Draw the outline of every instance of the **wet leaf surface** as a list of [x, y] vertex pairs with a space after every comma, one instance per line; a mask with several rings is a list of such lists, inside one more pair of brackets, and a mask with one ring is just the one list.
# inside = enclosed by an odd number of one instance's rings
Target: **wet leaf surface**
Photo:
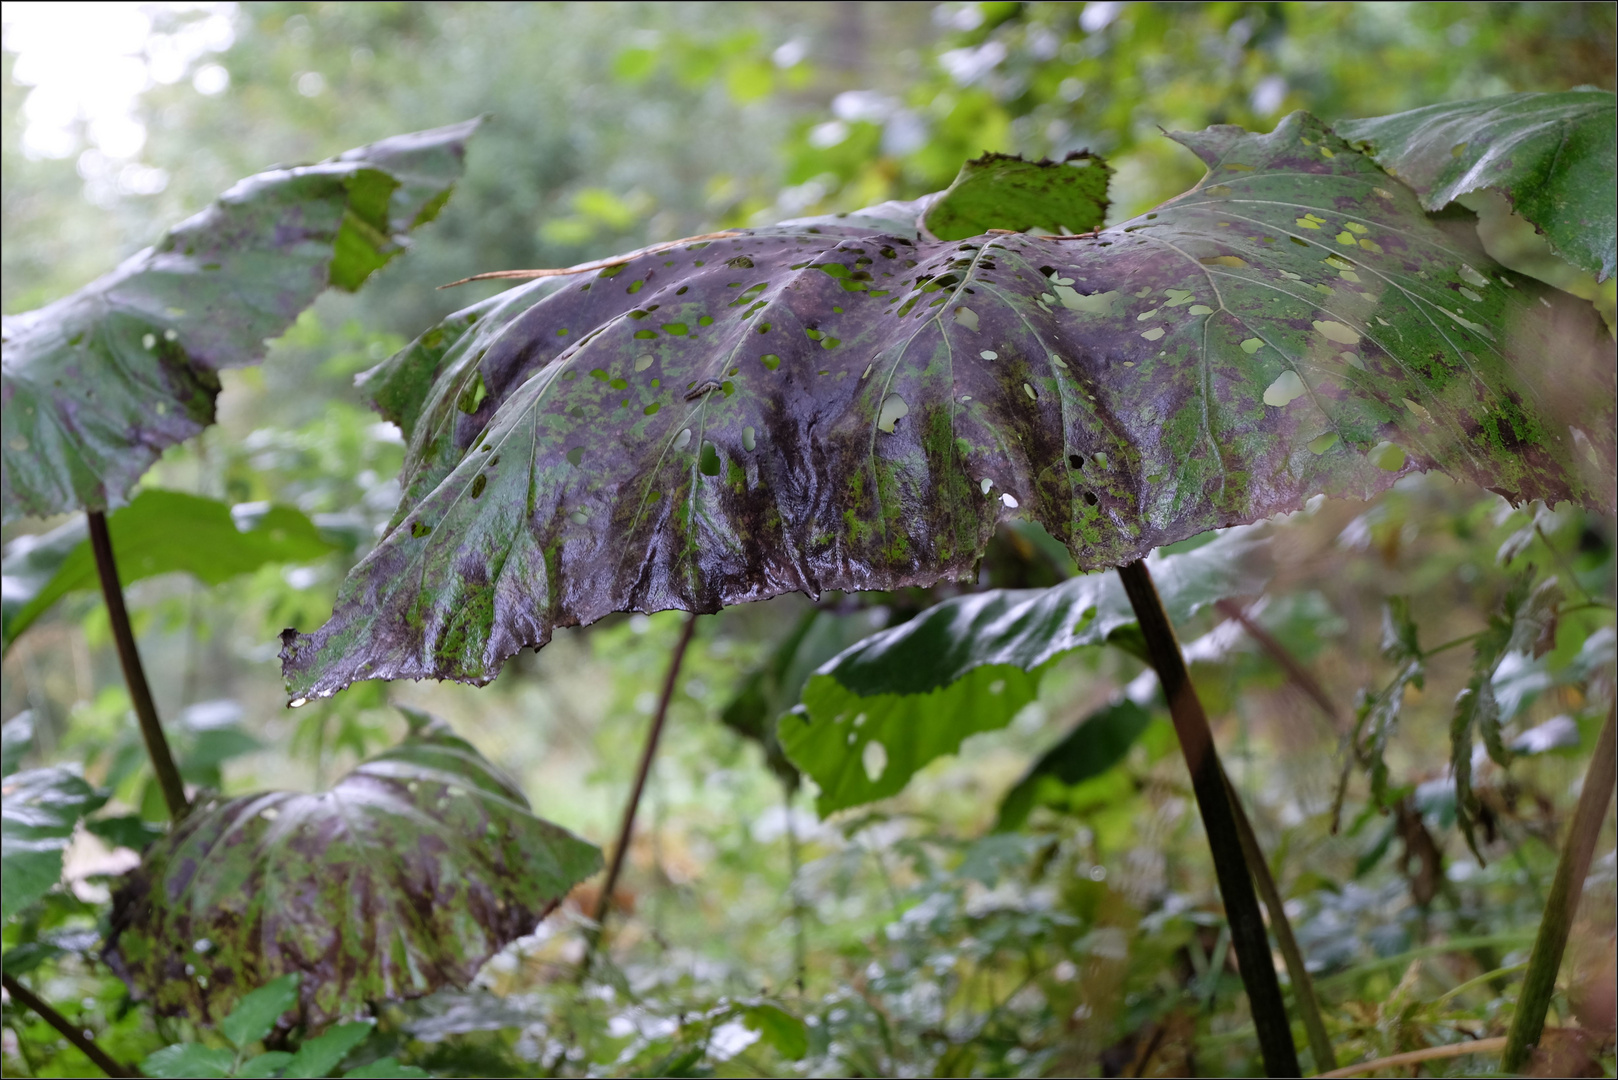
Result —
[[[276, 562], [310, 562], [338, 548], [305, 514], [293, 508], [262, 503], [232, 505], [176, 491], [147, 489], [107, 517], [121, 583], [127, 588], [133, 582], [173, 571], [185, 571], [211, 586]], [[30, 624], [69, 592], [100, 590], [84, 518], [76, 519], [9, 552], [3, 563], [4, 591], [0, 606], [4, 626], [0, 637], [6, 650]]]
[[352, 291], [400, 251], [405, 233], [437, 215], [462, 171], [465, 141], [478, 124], [474, 122], [382, 140], [317, 165], [268, 171], [240, 181], [210, 206], [104, 277], [56, 303], [3, 320], [3, 499], [3, 520], [117, 506], [161, 452], [213, 423], [220, 369], [254, 364], [303, 309], [330, 285]]
[[1259, 136], [1226, 126], [1177, 137], [1211, 168], [1196, 189], [1094, 238], [993, 235], [964, 242], [911, 242], [849, 225], [780, 226], [661, 251], [589, 274], [539, 279], [454, 316], [377, 373], [386, 406], [410, 431], [402, 504], [387, 536], [344, 584], [332, 620], [311, 635], [284, 634], [283, 669], [294, 696], [327, 695], [358, 679], [437, 677], [485, 683], [516, 650], [544, 644], [556, 626], [587, 624], [613, 611], [706, 610], [794, 591], [890, 589], [969, 574], [1000, 519], [1033, 518], [1065, 543], [1082, 569], [1115, 566], [1197, 533], [1297, 508], [1312, 495], [1369, 497], [1412, 470], [1435, 469], [1522, 498], [1608, 504], [1614, 453], [1611, 340], [1589, 304], [1492, 264], [1467, 220], [1431, 220], [1408, 190], [1304, 113]]
[[105, 803], [106, 795], [93, 789], [77, 771], [62, 766], [15, 771], [32, 738], [29, 714], [22, 714], [5, 724], [7, 762], [0, 802], [0, 918], [7, 920], [50, 890], [60, 879], [65, 851], [79, 820]]
[[601, 866], [597, 848], [532, 815], [522, 794], [467, 743], [418, 713], [415, 733], [394, 749], [362, 764], [324, 794], [261, 793], [196, 808], [167, 838], [154, 846], [115, 898], [110, 956], [124, 977], [161, 1012], [217, 1021], [254, 989], [281, 975], [300, 974], [299, 1019], [313, 1030], [375, 1001], [418, 997], [444, 985], [465, 986], [488, 957], [511, 940], [532, 932], [543, 914], [573, 886]]
[[1618, 188], [1615, 99], [1612, 92], [1588, 89], [1553, 93], [1526, 93], [1435, 105], [1382, 117], [1338, 122], [1334, 128], [1348, 140], [1369, 146], [1372, 157], [1416, 190], [1427, 208], [1436, 211], [1465, 193], [1487, 187], [1499, 190], [1510, 199], [1516, 212], [1537, 227], [1564, 259], [1604, 280], [1612, 275], [1618, 260]]

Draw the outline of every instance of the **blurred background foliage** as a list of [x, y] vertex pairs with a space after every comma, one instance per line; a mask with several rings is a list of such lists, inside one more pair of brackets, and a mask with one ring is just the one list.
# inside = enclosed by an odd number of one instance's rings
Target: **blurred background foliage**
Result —
[[[227, 791], [322, 785], [405, 730], [390, 701], [431, 708], [519, 779], [539, 814], [608, 844], [680, 616], [613, 618], [512, 663], [491, 688], [366, 684], [295, 713], [284, 710], [275, 659], [280, 628], [320, 624], [341, 578], [394, 510], [399, 434], [363, 407], [351, 381], [443, 316], [500, 286], [436, 287], [483, 270], [566, 265], [655, 241], [918, 195], [948, 185], [962, 161], [988, 150], [1054, 157], [1087, 146], [1115, 165], [1112, 221], [1135, 214], [1195, 183], [1201, 168], [1159, 132], [1230, 123], [1264, 131], [1294, 108], [1333, 120], [1499, 93], [1614, 85], [1615, 5], [1603, 3], [510, 3], [7, 4], [0, 153], [0, 302], [10, 314], [66, 296], [243, 176], [395, 134], [489, 114], [449, 208], [359, 295], [327, 295], [278, 341], [263, 368], [225, 373], [219, 426], [166, 456], [146, 483], [237, 502], [286, 502], [361, 540], [309, 566], [272, 566], [213, 590], [175, 574], [130, 589], [142, 649], [189, 781]], [[1014, 724], [927, 768], [899, 798], [822, 823], [720, 714], [811, 607], [789, 596], [704, 619], [683, 673], [620, 894], [607, 974], [575, 988], [588, 894], [488, 965], [474, 990], [390, 1009], [362, 1057], [395, 1054], [446, 1076], [577, 1073], [1042, 1074], [1251, 1070], [1255, 1055], [1182, 768], [1160, 717], [1121, 765], [1074, 787], [1048, 782], [1022, 831], [991, 833], [1000, 799], [1032, 760], [1141, 673], [1137, 662], [1107, 651], [1069, 657]], [[1342, 1060], [1502, 1031], [1514, 989], [1476, 976], [1524, 960], [1557, 840], [1612, 687], [1613, 523], [1576, 512], [1513, 511], [1494, 495], [1416, 477], [1372, 504], [1325, 503], [1275, 529], [1282, 567], [1264, 617], [1336, 703], [1328, 717], [1265, 651], [1210, 613], [1184, 637], [1210, 636], [1196, 674], [1320, 981]], [[81, 593], [31, 629], [4, 657], [3, 715], [34, 710], [37, 762], [76, 762], [113, 793], [105, 827], [75, 839], [64, 889], [5, 930], [6, 955], [118, 1056], [134, 1061], [182, 1034], [153, 1022], [94, 958], [110, 875], [131, 866], [141, 818], [161, 820], [98, 599]], [[1552, 575], [1587, 605], [1561, 621], [1511, 732], [1561, 724], [1509, 770], [1478, 765], [1486, 866], [1465, 853], [1447, 780], [1450, 703], [1471, 672], [1465, 647], [1434, 654], [1387, 750], [1391, 795], [1379, 806], [1356, 775], [1336, 833], [1330, 815], [1356, 692], [1383, 687], [1395, 668], [1380, 655], [1384, 597], [1406, 594], [1429, 646], [1476, 633], [1521, 573]], [[1613, 855], [1599, 861], [1556, 1016], [1598, 1023], [1612, 975]], [[1612, 322], [1613, 291], [1562, 267], [1502, 205], [1479, 198], [1486, 238], [1500, 259], [1594, 300]], [[35, 1017], [6, 1005], [6, 1074], [77, 1075], [88, 1065]], [[941, 590], [825, 602], [847, 641], [940, 598]], [[984, 583], [1045, 584], [1066, 571], [1013, 534], [999, 542]], [[760, 1035], [744, 1004], [766, 993], [787, 1004], [808, 1042]], [[8, 525], [8, 553], [55, 522]]]

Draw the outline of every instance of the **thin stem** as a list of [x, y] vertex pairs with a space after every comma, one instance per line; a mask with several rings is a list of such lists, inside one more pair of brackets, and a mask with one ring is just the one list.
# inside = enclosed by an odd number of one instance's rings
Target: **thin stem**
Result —
[[143, 1075], [137, 1070], [122, 1064], [101, 1049], [83, 1029], [75, 1025], [10, 975], [3, 975], [3, 986], [12, 998], [37, 1014], [88, 1058], [109, 1077], [119, 1078], [138, 1077]]
[[1240, 624], [1244, 629], [1283, 669], [1291, 680], [1318, 706], [1335, 728], [1341, 729], [1343, 724], [1335, 704], [1318, 681], [1275, 636], [1256, 622], [1237, 601], [1226, 598], [1215, 602], [1219, 611]]
[[688, 617], [673, 651], [661, 695], [644, 745], [632, 791], [625, 807], [612, 860], [593, 915], [596, 927], [589, 937], [581, 975], [589, 970], [591, 958], [600, 939], [616, 885], [626, 858], [638, 809], [655, 755], [684, 656], [693, 636], [697, 615], [693, 612]]
[[143, 669], [125, 604], [105, 515], [101, 511], [89, 510], [87, 516], [92, 549], [122, 669], [145, 744], [172, 820], [177, 821], [183, 818], [189, 808], [183, 782], [165, 737]]
[[1506, 1040], [1503, 1036], [1460, 1043], [1437, 1046], [1376, 1059], [1318, 1074], [1316, 1080], [1323, 1080], [1360, 1075], [1365, 1073], [1419, 1064], [1424, 1062], [1483, 1053], [1493, 1053], [1505, 1044]]
[[1270, 1077], [1302, 1075], [1263, 921], [1206, 715], [1193, 687], [1174, 631], [1144, 561], [1136, 561], [1118, 569], [1164, 692], [1188, 770], [1205, 829], [1241, 975], [1246, 990], [1266, 1071]]
[[1316, 1071], [1336, 1068], [1336, 1058], [1309, 972], [1285, 911], [1282, 898], [1238, 793], [1226, 774], [1225, 781], [1243, 850], [1258, 891], [1270, 915], [1270, 927], [1283, 958], [1309, 1044], [1314, 1056]]
[[802, 899], [800, 878], [801, 862], [799, 844], [793, 819], [795, 786], [783, 783], [785, 818], [785, 833], [787, 841], [790, 869], [789, 893], [791, 898], [794, 927], [794, 981], [800, 995], [804, 993], [806, 979], [807, 957], [807, 911]]
[[1601, 729], [1547, 901], [1502, 1057], [1501, 1072], [1521, 1073], [1533, 1047], [1539, 1041], [1562, 958], [1618, 774], [1618, 738], [1615, 734], [1615, 716], [1618, 706], [1616, 699]]

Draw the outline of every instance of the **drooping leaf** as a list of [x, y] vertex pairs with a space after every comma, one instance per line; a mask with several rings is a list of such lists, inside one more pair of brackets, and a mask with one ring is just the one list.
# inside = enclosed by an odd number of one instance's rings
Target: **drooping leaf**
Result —
[[1020, 828], [1034, 808], [1040, 784], [1048, 779], [1071, 785], [1100, 775], [1122, 760], [1151, 721], [1152, 713], [1125, 697], [1084, 718], [1059, 742], [1033, 763], [1018, 782], [1003, 798], [995, 826], [997, 832]]
[[1562, 257], [1604, 281], [1613, 274], [1618, 257], [1618, 173], [1614, 169], [1618, 98], [1608, 91], [1583, 89], [1553, 93], [1525, 93], [1441, 104], [1376, 118], [1340, 121], [1333, 126], [1347, 139], [1366, 146], [1372, 157], [1417, 191], [1426, 209], [1437, 210], [1468, 192], [1491, 187], [1507, 196], [1516, 212], [1535, 226]]
[[[262, 503], [232, 505], [176, 491], [147, 488], [107, 518], [122, 585], [173, 571], [187, 571], [207, 585], [215, 585], [270, 563], [313, 561], [337, 548], [305, 514], [293, 508]], [[47, 534], [15, 547], [3, 563], [3, 639], [5, 649], [36, 619], [70, 591], [99, 591], [99, 581], [84, 519], [78, 517]]]
[[1112, 171], [1101, 159], [1085, 151], [1068, 154], [1061, 162], [1048, 161], [1030, 162], [1014, 156], [990, 153], [966, 163], [953, 183], [924, 214], [926, 228], [939, 239], [953, 241], [984, 234], [993, 229], [1080, 233], [1100, 228], [1106, 219], [1108, 182]]
[[533, 929], [548, 908], [601, 863], [598, 849], [532, 814], [520, 791], [465, 742], [421, 714], [413, 714], [414, 733], [396, 748], [362, 764], [322, 796], [269, 792], [196, 808], [167, 838], [152, 847], [115, 898], [112, 952], [125, 979], [163, 1014], [186, 1013], [205, 1021], [227, 1013], [246, 992], [282, 975], [300, 974], [299, 1018], [312, 1030], [369, 1002], [417, 997], [445, 985], [465, 985], [494, 951]]
[[389, 534], [344, 584], [331, 622], [311, 635], [287, 637], [283, 670], [296, 697], [330, 694], [356, 679], [438, 677], [485, 683], [516, 650], [546, 643], [555, 626], [588, 623], [616, 610], [712, 609], [790, 591], [889, 589], [969, 574], [1001, 518], [1032, 517], [1067, 546], [1082, 569], [1124, 564], [1165, 543], [1298, 507], [1313, 494], [1368, 497], [1413, 469], [1439, 469], [1510, 495], [1607, 504], [1615, 445], [1610, 339], [1590, 305], [1492, 264], [1467, 223], [1430, 220], [1412, 194], [1312, 118], [1295, 113], [1268, 136], [1223, 127], [1180, 137], [1212, 170], [1194, 190], [1096, 238], [993, 235], [968, 242], [911, 243], [850, 226], [775, 227], [658, 251], [590, 274], [547, 278], [507, 293], [429, 367], [438, 374], [414, 421], [400, 508]]
[[760, 999], [744, 1005], [742, 1015], [744, 1022], [749, 1029], [759, 1032], [762, 1038], [787, 1060], [799, 1061], [807, 1054], [809, 1045], [806, 1026], [802, 1020], [776, 1002]]
[[156, 244], [89, 286], [44, 308], [4, 318], [2, 419], [4, 424], [2, 519], [115, 507], [161, 452], [213, 423], [220, 369], [257, 363], [267, 347], [328, 286], [356, 290], [372, 272], [401, 251], [404, 233], [436, 216], [461, 173], [465, 142], [479, 121], [387, 139], [313, 166], [271, 170], [240, 181], [204, 212], [175, 227]]
[[[805, 687], [802, 710], [781, 720], [779, 738], [790, 759], [820, 786], [817, 809], [821, 815], [896, 794], [927, 762], [956, 751], [967, 736], [1002, 727], [1035, 698], [1046, 666], [1072, 649], [1115, 642], [1135, 650], [1127, 635], [1137, 620], [1117, 574], [1092, 574], [1044, 590], [993, 590], [944, 601], [899, 626], [869, 636], [817, 670]], [[1272, 571], [1266, 545], [1251, 529], [1233, 530], [1190, 552], [1151, 558], [1148, 563], [1170, 619], [1178, 623], [1219, 598], [1263, 592]]]
[[292, 973], [275, 979], [246, 995], [219, 1024], [219, 1032], [239, 1049], [265, 1039], [275, 1027], [278, 1019], [297, 1005], [300, 974]]
[[0, 873], [0, 919], [7, 919], [48, 892], [60, 879], [64, 853], [78, 820], [104, 803], [107, 795], [95, 790], [76, 772], [64, 767], [49, 767], [11, 773], [0, 782]]

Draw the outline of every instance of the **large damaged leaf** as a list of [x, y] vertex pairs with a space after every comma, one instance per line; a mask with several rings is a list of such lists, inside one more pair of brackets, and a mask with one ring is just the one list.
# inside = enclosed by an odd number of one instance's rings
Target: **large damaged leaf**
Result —
[[1492, 264], [1468, 223], [1430, 220], [1413, 194], [1313, 118], [1299, 112], [1265, 136], [1225, 126], [1179, 137], [1211, 170], [1193, 190], [1119, 227], [1072, 238], [997, 233], [957, 243], [913, 240], [849, 224], [786, 225], [657, 249], [588, 273], [543, 278], [452, 318], [430, 357], [412, 345], [408, 381], [390, 366], [396, 409], [412, 417], [402, 503], [389, 533], [344, 584], [332, 620], [311, 635], [284, 634], [283, 671], [296, 698], [329, 694], [358, 679], [438, 677], [485, 683], [515, 651], [614, 611], [711, 610], [792, 591], [891, 589], [970, 574], [999, 520], [1030, 517], [1063, 542], [1085, 570], [1124, 564], [1163, 544], [1299, 507], [1312, 495], [1369, 497], [1412, 470], [1437, 469], [1521, 499], [1610, 504], [1614, 453], [1611, 340], [1589, 304]]
[[532, 814], [521, 792], [468, 744], [422, 714], [409, 714], [415, 731], [400, 746], [358, 766], [325, 794], [263, 793], [197, 807], [163, 840], [152, 847], [115, 898], [110, 956], [129, 983], [161, 1012], [215, 1023], [252, 989], [283, 975], [300, 974], [300, 1019], [312, 1029], [375, 1001], [414, 998], [447, 985], [464, 987], [493, 952], [526, 933], [579, 881], [600, 868], [600, 850]]
[[1382, 117], [1341, 121], [1333, 126], [1347, 139], [1366, 146], [1372, 157], [1417, 191], [1426, 209], [1439, 210], [1462, 195], [1483, 188], [1496, 188], [1510, 200], [1515, 211], [1542, 232], [1559, 255], [1603, 281], [1613, 274], [1618, 257], [1618, 141], [1618, 97], [1607, 91], [1585, 89], [1553, 93], [1525, 93], [1434, 105]]
[[[955, 752], [967, 736], [1005, 726], [1036, 697], [1045, 671], [1055, 659], [1078, 648], [1111, 643], [1140, 654], [1135, 614], [1117, 574], [1091, 574], [1045, 589], [999, 589], [950, 599], [893, 628], [870, 635], [817, 669], [803, 691], [803, 709], [781, 719], [777, 735], [789, 758], [820, 786], [816, 809], [823, 815], [898, 793], [919, 769], [938, 757]], [[1271, 577], [1272, 565], [1265, 542], [1251, 529], [1233, 530], [1190, 552], [1153, 557], [1148, 563], [1170, 619], [1178, 624], [1222, 597], [1261, 594]]]
[[351, 291], [402, 250], [406, 232], [436, 216], [462, 172], [465, 142], [479, 121], [387, 139], [316, 165], [272, 170], [240, 181], [203, 212], [175, 227], [157, 243], [90, 285], [43, 308], [3, 319], [3, 449], [3, 520], [117, 506], [160, 453], [213, 423], [220, 369], [256, 364], [267, 348], [328, 285]]

